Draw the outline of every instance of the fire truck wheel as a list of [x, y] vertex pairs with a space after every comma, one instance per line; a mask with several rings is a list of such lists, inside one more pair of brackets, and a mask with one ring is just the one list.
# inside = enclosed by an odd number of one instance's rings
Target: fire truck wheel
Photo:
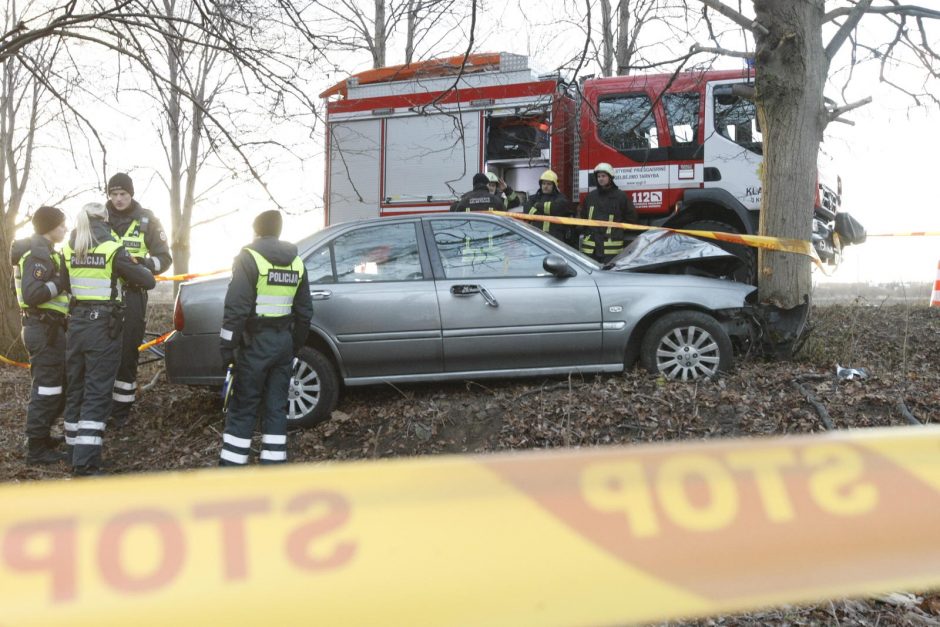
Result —
[[713, 377], [719, 372], [729, 370], [733, 362], [731, 340], [721, 324], [710, 315], [697, 311], [675, 311], [665, 315], [652, 324], [644, 336], [640, 351], [640, 356], [643, 367], [652, 373], [658, 373], [669, 379], [686, 381]]
[[338, 401], [339, 389], [339, 379], [336, 369], [331, 361], [319, 351], [311, 347], [303, 347], [293, 367], [288, 393], [288, 426], [290, 430], [312, 427], [329, 419]]
[[[752, 247], [738, 244], [733, 244], [715, 240], [708, 240], [716, 245], [741, 259], [741, 267], [734, 271], [730, 277], [735, 281], [755, 285], [757, 276], [756, 268], [757, 264], [756, 249]], [[728, 224], [712, 220], [699, 220], [680, 227], [684, 229], [721, 232], [739, 234], [740, 230]]]

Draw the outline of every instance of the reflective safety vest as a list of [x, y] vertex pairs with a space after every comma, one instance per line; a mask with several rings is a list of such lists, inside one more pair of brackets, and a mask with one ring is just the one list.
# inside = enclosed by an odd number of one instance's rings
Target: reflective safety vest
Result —
[[297, 255], [289, 266], [276, 266], [259, 253], [251, 248], [245, 248], [255, 260], [258, 270], [258, 277], [256, 285], [256, 291], [255, 312], [258, 317], [283, 317], [291, 314], [294, 298], [299, 286], [304, 267], [301, 258]]
[[[613, 226], [606, 229], [606, 237], [603, 242], [603, 254], [606, 256], [614, 256], [620, 253], [624, 247], [624, 239], [611, 239]], [[581, 246], [581, 250], [584, 254], [591, 255], [595, 252], [596, 244], [594, 240], [594, 231], [589, 231], [587, 235], [582, 239]], [[594, 207], [589, 208], [588, 219], [593, 221]], [[608, 221], [614, 222], [614, 216], [609, 214]]]
[[[30, 250], [21, 257], [18, 265], [14, 269], [14, 276], [17, 300], [21, 309], [28, 309], [30, 306], [25, 303], [23, 295], [22, 280], [26, 258], [31, 254]], [[69, 302], [69, 294], [64, 292], [58, 294], [51, 299], [36, 306], [37, 308], [49, 310], [65, 314], [68, 314]], [[60, 258], [59, 254], [54, 253], [51, 255], [54, 266], [57, 272], [61, 272]]]
[[118, 241], [122, 241], [124, 247], [131, 256], [142, 258], [148, 256], [149, 250], [145, 241], [145, 237], [149, 222], [149, 217], [145, 216], [139, 220], [135, 218], [128, 227], [123, 236], [119, 235], [112, 230], [112, 234]]
[[86, 302], [121, 301], [121, 292], [117, 285], [117, 279], [113, 274], [113, 265], [115, 253], [122, 247], [121, 243], [117, 241], [108, 241], [99, 244], [88, 251], [84, 257], [77, 258], [73, 249], [67, 244], [63, 251], [69, 272], [72, 294], [77, 301]]
[[[539, 214], [548, 216], [551, 215], [551, 209], [552, 201], [546, 201], [538, 203], [534, 203], [530, 208], [528, 212], [531, 215]], [[552, 223], [546, 221], [542, 223], [541, 229], [545, 232], [548, 232]], [[542, 212], [539, 211], [540, 204], [542, 207]]]

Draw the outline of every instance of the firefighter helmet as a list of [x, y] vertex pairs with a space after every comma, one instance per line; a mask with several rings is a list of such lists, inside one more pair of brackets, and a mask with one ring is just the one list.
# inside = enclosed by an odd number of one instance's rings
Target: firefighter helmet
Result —
[[549, 169], [543, 172], [539, 178], [539, 181], [548, 181], [558, 186], [558, 178], [557, 174], [553, 171]]
[[613, 180], [614, 176], [614, 171], [611, 165], [605, 162], [601, 162], [596, 165], [593, 171], [594, 171], [595, 175], [600, 172], [607, 173]]
[[495, 174], [491, 172], [486, 172], [486, 175], [489, 182], [490, 183], [498, 184], [499, 182], [499, 177]]

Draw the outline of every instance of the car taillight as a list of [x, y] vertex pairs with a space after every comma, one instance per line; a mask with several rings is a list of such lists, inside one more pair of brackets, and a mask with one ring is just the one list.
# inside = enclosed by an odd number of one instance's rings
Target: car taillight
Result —
[[178, 332], [182, 332], [185, 324], [185, 320], [179, 294], [177, 294], [174, 307], [173, 320], [174, 329]]

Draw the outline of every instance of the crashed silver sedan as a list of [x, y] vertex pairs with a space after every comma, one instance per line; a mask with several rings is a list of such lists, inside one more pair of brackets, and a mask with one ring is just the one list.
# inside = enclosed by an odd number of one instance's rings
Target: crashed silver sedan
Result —
[[[671, 379], [690, 380], [713, 375], [732, 366], [735, 350], [748, 344], [754, 333], [752, 317], [746, 313], [756, 295], [754, 286], [687, 274], [664, 274], [646, 271], [636, 243], [622, 256], [627, 259], [604, 267], [525, 223], [500, 216], [471, 213], [438, 213], [366, 220], [333, 225], [297, 243], [308, 273], [314, 313], [309, 340], [295, 364], [289, 399], [290, 425], [305, 428], [329, 418], [343, 386], [469, 379], [521, 377], [621, 371], [637, 362]], [[167, 376], [173, 383], [221, 385], [225, 376], [217, 346], [228, 276], [183, 283], [178, 296], [174, 318], [176, 333], [166, 345]]]

